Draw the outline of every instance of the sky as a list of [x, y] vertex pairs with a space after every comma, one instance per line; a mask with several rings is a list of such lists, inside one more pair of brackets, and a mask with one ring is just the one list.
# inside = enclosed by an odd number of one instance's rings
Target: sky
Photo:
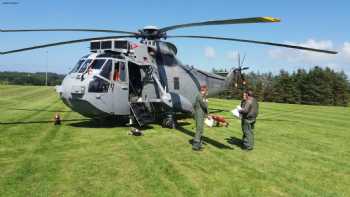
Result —
[[[237, 66], [237, 54], [246, 55], [244, 65], [250, 67], [252, 71], [277, 73], [281, 69], [291, 71], [301, 68], [308, 69], [315, 66], [330, 67], [338, 71], [342, 70], [350, 76], [350, 27], [349, 23], [350, 15], [349, 9], [350, 1], [336, 0], [332, 1], [306, 0], [283, 1], [279, 0], [251, 1], [218, 0], [214, 1], [192, 0], [178, 0], [174, 1], [158, 0], [137, 0], [127, 1], [105, 0], [96, 1], [88, 0], [62, 0], [58, 1], [36, 0], [10, 0], [19, 4], [6, 4], [9, 0], [0, 0], [0, 28], [4, 29], [29, 28], [91, 28], [135, 31], [147, 25], [154, 25], [160, 27], [177, 24], [218, 19], [241, 18], [263, 16], [269, 16], [282, 19], [280, 23], [248, 24], [218, 26], [198, 27], [175, 30], [167, 33], [171, 35], [196, 35], [217, 36], [294, 44], [338, 51], [338, 55], [332, 55], [244, 43], [212, 40], [180, 39], [167, 39], [178, 47], [178, 58], [185, 64], [193, 65], [198, 68], [209, 71], [213, 68], [224, 68], [228, 69]], [[89, 53], [89, 43], [81, 43], [77, 44], [66, 45], [0, 56], [0, 71], [8, 70], [15, 71], [44, 72], [47, 64], [49, 72], [67, 73], [75, 64], [79, 58]], [[25, 33], [0, 33], [0, 51], [9, 50], [53, 42], [100, 36], [107, 36], [112, 34], [100, 33], [52, 32], [30, 32]]]

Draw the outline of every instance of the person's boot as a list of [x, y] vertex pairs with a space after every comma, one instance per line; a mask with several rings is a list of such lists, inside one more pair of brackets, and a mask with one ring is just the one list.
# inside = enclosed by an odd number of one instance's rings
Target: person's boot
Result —
[[253, 149], [253, 147], [249, 146], [247, 146], [243, 145], [242, 149], [245, 151], [252, 151]]
[[203, 149], [201, 147], [197, 146], [193, 146], [192, 149], [194, 151], [201, 151]]
[[201, 143], [199, 142], [193, 141], [192, 150], [197, 151], [198, 151], [202, 150]]

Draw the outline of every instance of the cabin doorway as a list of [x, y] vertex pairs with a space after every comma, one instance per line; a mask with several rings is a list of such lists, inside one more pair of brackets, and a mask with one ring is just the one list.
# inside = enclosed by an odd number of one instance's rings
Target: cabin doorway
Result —
[[129, 79], [129, 101], [131, 102], [137, 102], [140, 97], [141, 99], [143, 86], [141, 77], [142, 79], [141, 73], [140, 66], [134, 63], [130, 62], [128, 63]]

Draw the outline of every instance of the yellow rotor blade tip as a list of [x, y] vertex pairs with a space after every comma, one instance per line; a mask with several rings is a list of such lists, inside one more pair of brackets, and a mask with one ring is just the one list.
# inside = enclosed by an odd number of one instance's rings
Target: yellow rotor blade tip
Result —
[[261, 17], [267, 22], [280, 22], [281, 20], [277, 18], [269, 17]]

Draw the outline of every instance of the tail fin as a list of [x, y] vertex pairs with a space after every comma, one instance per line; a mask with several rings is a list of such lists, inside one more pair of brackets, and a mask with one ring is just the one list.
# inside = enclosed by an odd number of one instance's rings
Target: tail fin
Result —
[[225, 80], [225, 87], [228, 88], [232, 87], [232, 85], [234, 85], [236, 89], [237, 88], [245, 89], [246, 87], [246, 81], [243, 73], [241, 72], [250, 68], [248, 67], [237, 67], [239, 68], [232, 69], [228, 74]]

